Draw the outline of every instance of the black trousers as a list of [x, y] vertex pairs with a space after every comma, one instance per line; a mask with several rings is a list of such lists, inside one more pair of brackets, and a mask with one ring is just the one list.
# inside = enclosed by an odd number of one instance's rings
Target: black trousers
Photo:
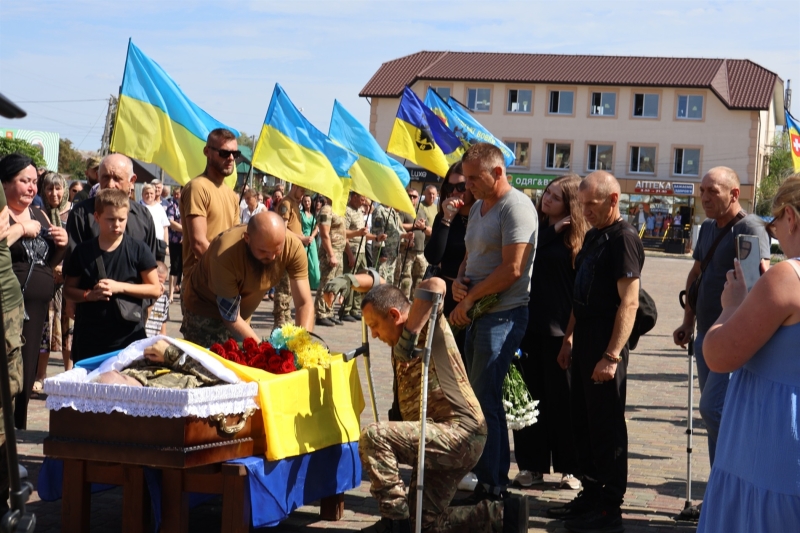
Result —
[[515, 455], [519, 469], [549, 474], [552, 460], [553, 471], [564, 474], [576, 474], [578, 464], [576, 447], [574, 442], [570, 408], [569, 370], [565, 371], [558, 365], [557, 359], [564, 337], [526, 335], [521, 344], [520, 349], [526, 355], [518, 364], [532, 398], [540, 402], [538, 406], [539, 413], [537, 424], [513, 432]]
[[182, 243], [169, 243], [170, 263], [170, 276], [176, 276], [176, 284], [180, 285], [182, 280], [183, 266], [183, 262]]
[[597, 385], [591, 377], [594, 369], [607, 347], [613, 327], [613, 320], [576, 321], [573, 340], [571, 392], [574, 436], [578, 451], [580, 476], [586, 493], [597, 498], [604, 506], [619, 507], [622, 503], [627, 484], [627, 463], [628, 443], [627, 430], [624, 416], [626, 396], [626, 372], [628, 361], [628, 346], [622, 352], [623, 361], [618, 363], [614, 379]]

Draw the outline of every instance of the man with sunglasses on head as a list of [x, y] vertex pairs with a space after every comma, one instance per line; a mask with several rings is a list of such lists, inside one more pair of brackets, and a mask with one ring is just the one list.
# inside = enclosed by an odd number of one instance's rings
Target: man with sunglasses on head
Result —
[[180, 210], [183, 223], [183, 276], [188, 279], [192, 270], [208, 249], [213, 238], [239, 223], [239, 200], [234, 191], [223, 181], [235, 171], [237, 158], [241, 155], [235, 135], [227, 129], [219, 128], [209, 133], [203, 152], [207, 159], [207, 165], [204, 173], [189, 181], [183, 189], [180, 201]]

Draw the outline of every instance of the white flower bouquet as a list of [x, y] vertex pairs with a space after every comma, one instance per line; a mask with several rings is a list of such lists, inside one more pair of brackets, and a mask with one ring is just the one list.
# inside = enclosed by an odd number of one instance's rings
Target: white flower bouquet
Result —
[[537, 416], [539, 412], [536, 408], [539, 402], [538, 400], [533, 401], [520, 373], [516, 366], [512, 363], [504, 380], [503, 387], [503, 402], [508, 429], [519, 430], [532, 425], [537, 422]]

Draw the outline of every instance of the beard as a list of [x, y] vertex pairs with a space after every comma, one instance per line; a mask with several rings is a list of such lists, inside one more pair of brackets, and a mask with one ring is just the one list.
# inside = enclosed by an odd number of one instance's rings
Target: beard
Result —
[[262, 262], [253, 255], [249, 246], [250, 245], [246, 246], [247, 252], [247, 259], [250, 265], [254, 272], [257, 276], [262, 277], [266, 273], [270, 273], [274, 271], [278, 266], [276, 261], [274, 260], [267, 263]]

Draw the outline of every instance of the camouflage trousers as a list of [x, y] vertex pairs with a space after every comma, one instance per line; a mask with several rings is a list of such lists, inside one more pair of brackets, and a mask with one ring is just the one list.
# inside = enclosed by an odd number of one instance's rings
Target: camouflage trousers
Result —
[[[429, 421], [426, 426], [425, 471], [423, 498], [422, 527], [423, 531], [460, 533], [502, 531], [502, 502], [483, 501], [474, 506], [449, 507], [460, 480], [474, 467], [481, 455], [486, 439], [485, 435], [473, 434], [459, 428], [457, 423], [436, 423]], [[416, 503], [416, 471], [420, 426], [419, 422], [386, 422], [369, 424], [362, 432], [359, 441], [359, 453], [362, 464], [370, 478], [372, 495], [378, 500], [381, 516], [397, 520], [414, 516]], [[414, 466], [408, 497], [399, 472], [399, 463]]]
[[278, 284], [275, 288], [273, 310], [274, 328], [278, 328], [287, 323], [293, 323], [291, 315], [291, 300], [292, 300], [290, 283], [288, 273], [284, 272], [283, 276]]
[[195, 314], [185, 309], [180, 330], [186, 340], [208, 349], [214, 343], [224, 343], [227, 339], [232, 337], [231, 333], [220, 318], [211, 318]]
[[385, 281], [387, 283], [393, 283], [395, 278], [395, 272], [396, 268], [397, 256], [392, 254], [380, 258], [377, 270], [380, 275]]
[[320, 249], [319, 261], [320, 265], [320, 281], [318, 289], [316, 292], [315, 303], [315, 307], [316, 319], [327, 318], [333, 317], [333, 307], [329, 307], [324, 300], [323, 295], [323, 290], [326, 284], [334, 278], [343, 274], [343, 270], [341, 253], [337, 255], [338, 262], [335, 267], [331, 267], [328, 256], [324, 251], [324, 249]]
[[[348, 314], [361, 314], [361, 302], [363, 299], [363, 294], [350, 288], [344, 297], [344, 302], [340, 311], [340, 316], [344, 316]], [[356, 260], [355, 267], [350, 267], [345, 258], [344, 263], [344, 273], [353, 273], [365, 268], [367, 266], [365, 253], [356, 254], [357, 247], [351, 249]]]
[[[25, 340], [22, 335], [24, 320], [24, 305], [20, 304], [16, 309], [3, 311], [6, 349], [8, 363], [9, 381], [12, 400], [12, 406], [0, 406], [4, 408], [10, 408], [13, 412], [13, 398], [22, 390], [23, 376], [22, 358], [21, 351]], [[0, 412], [0, 494], [7, 496], [9, 485], [9, 475], [8, 471], [4, 421]]]
[[401, 252], [397, 259], [395, 272], [394, 285], [399, 288], [409, 300], [412, 300], [415, 289], [423, 277], [428, 265], [423, 253], [410, 250], [409, 251], [404, 264], [403, 263], [405, 252]]

